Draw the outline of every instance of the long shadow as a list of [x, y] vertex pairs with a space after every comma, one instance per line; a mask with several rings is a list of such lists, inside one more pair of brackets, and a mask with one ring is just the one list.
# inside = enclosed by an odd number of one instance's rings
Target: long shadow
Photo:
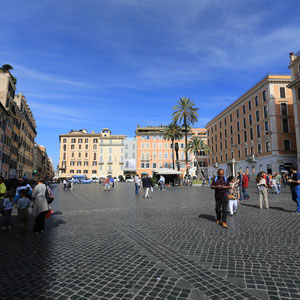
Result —
[[240, 203], [241, 206], [247, 206], [255, 208], [258, 208], [259, 210], [259, 206], [257, 205], [250, 204], [244, 203]]
[[211, 215], [202, 214], [197, 217], [201, 218], [214, 222], [216, 221], [216, 218], [215, 217]]

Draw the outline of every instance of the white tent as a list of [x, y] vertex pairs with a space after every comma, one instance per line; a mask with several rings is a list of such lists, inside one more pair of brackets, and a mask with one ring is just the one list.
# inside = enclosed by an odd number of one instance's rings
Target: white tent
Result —
[[160, 175], [174, 175], [183, 174], [181, 173], [183, 172], [179, 171], [173, 169], [165, 168], [159, 168], [152, 171]]

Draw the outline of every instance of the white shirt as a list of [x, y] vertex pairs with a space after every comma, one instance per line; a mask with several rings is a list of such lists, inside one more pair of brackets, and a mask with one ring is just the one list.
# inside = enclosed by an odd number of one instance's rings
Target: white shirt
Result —
[[140, 180], [138, 176], [135, 176], [134, 180], [136, 184], [139, 184], [140, 182]]

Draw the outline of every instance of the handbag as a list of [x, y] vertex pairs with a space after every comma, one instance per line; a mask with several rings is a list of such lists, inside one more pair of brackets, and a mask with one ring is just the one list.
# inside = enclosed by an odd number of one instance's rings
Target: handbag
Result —
[[233, 194], [229, 194], [231, 195], [228, 195], [228, 199], [231, 200], [235, 200], [235, 196]]
[[51, 186], [46, 186], [46, 189], [45, 196], [49, 205], [50, 204], [54, 201], [55, 198], [53, 193], [50, 187]]

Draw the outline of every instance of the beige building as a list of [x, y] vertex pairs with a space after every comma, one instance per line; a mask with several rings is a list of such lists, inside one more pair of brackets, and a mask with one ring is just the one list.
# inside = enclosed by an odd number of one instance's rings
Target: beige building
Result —
[[293, 106], [292, 90], [287, 87], [292, 79], [289, 75], [268, 75], [260, 81], [232, 104], [219, 114], [206, 125], [208, 136], [208, 143], [211, 149], [209, 160], [209, 175], [216, 175], [217, 168], [223, 168], [227, 176], [239, 171], [243, 171], [251, 175], [260, 171], [277, 172], [283, 169], [289, 168], [296, 159], [296, 151], [295, 128]]
[[67, 134], [63, 134], [59, 136], [60, 146], [59, 177], [70, 177], [74, 175], [85, 175], [89, 178], [97, 178], [109, 175], [116, 177], [123, 175], [124, 155], [124, 143], [125, 135], [112, 135], [109, 129], [105, 128], [99, 133], [88, 133], [85, 129], [77, 131], [78, 130], [71, 131]]
[[299, 168], [300, 166], [300, 51], [298, 51], [295, 55], [292, 51], [290, 54], [290, 63], [289, 67], [291, 71], [291, 81], [288, 87], [292, 89], [293, 93], [293, 107], [294, 111], [295, 127], [296, 140], [297, 148], [297, 163]]

